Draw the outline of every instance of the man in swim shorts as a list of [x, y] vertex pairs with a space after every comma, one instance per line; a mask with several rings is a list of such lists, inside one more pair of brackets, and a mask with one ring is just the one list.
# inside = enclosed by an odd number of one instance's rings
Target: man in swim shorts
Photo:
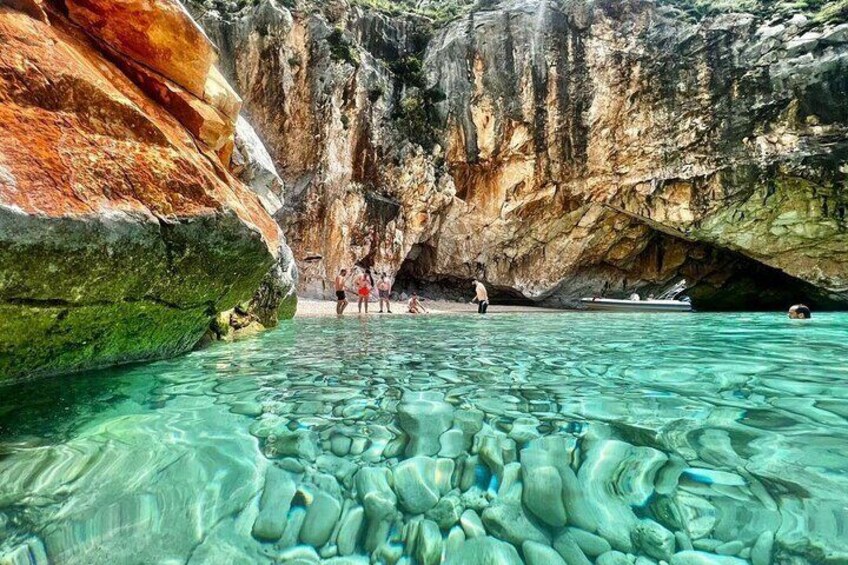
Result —
[[343, 315], [344, 311], [348, 305], [348, 302], [346, 298], [345, 285], [347, 273], [347, 269], [342, 269], [339, 274], [335, 279], [334, 284], [337, 300], [337, 305], [336, 309], [337, 315]]
[[472, 303], [476, 302], [478, 306], [478, 313], [482, 314], [486, 314], [489, 306], [489, 299], [486, 287], [479, 281], [475, 279], [473, 282], [476, 296], [472, 301]]
[[384, 271], [377, 285], [378, 293], [380, 304], [380, 308], [379, 312], [383, 314], [383, 307], [384, 301], [388, 313], [391, 313], [390, 298], [391, 289], [392, 285], [391, 280]]

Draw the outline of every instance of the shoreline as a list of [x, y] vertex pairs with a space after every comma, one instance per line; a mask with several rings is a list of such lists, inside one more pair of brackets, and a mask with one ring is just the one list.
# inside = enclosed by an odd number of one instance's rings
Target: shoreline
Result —
[[[336, 301], [307, 298], [299, 298], [295, 318], [315, 318], [336, 317]], [[477, 307], [473, 304], [443, 300], [426, 300], [422, 302], [428, 310], [430, 315], [460, 314], [477, 314]], [[568, 312], [568, 310], [531, 306], [491, 305], [488, 314], [511, 313], [561, 313]], [[392, 316], [414, 316], [407, 312], [406, 302], [392, 302], [393, 311]], [[359, 314], [356, 301], [350, 303], [345, 312], [344, 316], [356, 316], [365, 315], [365, 313]], [[375, 300], [369, 303], [369, 315], [379, 315], [379, 302]]]

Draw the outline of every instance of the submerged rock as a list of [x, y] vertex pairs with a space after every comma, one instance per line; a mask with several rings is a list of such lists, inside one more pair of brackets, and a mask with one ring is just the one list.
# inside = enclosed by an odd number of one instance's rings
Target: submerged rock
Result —
[[321, 547], [328, 541], [341, 514], [341, 504], [336, 497], [322, 490], [309, 488], [306, 492], [306, 514], [299, 536], [302, 542], [315, 547]]
[[529, 541], [523, 542], [522, 549], [524, 559], [527, 565], [566, 565], [566, 563], [560, 555], [552, 547], [537, 542]]
[[512, 545], [491, 537], [479, 537], [467, 540], [461, 544], [454, 554], [446, 561], [446, 565], [523, 565], [516, 549]]
[[609, 551], [597, 557], [594, 565], [631, 565], [631, 561], [626, 554], [616, 551]]
[[253, 525], [253, 536], [260, 540], [275, 541], [279, 540], [284, 531], [291, 503], [296, 491], [296, 486], [289, 473], [275, 466], [270, 466], [266, 472], [265, 485], [259, 504], [259, 513]]
[[698, 551], [684, 551], [676, 554], [670, 559], [670, 565], [746, 565], [749, 563], [746, 560], [735, 557], [725, 556]]
[[402, 507], [411, 514], [421, 514], [433, 508], [439, 500], [450, 488], [450, 482], [455, 463], [449, 459], [436, 459], [420, 456], [402, 461], [393, 471], [394, 486]]
[[449, 429], [453, 421], [454, 408], [444, 401], [444, 396], [438, 393], [418, 392], [407, 392], [398, 408], [398, 418], [400, 426], [409, 435], [409, 442], [406, 449], [406, 455], [410, 457], [419, 455], [430, 456], [437, 455], [441, 448], [440, 439], [443, 433]]
[[356, 505], [348, 508], [341, 520], [336, 540], [339, 554], [343, 556], [347, 556], [353, 554], [359, 542], [364, 521], [364, 509], [360, 506]]
[[568, 565], [590, 565], [591, 563], [576, 542], [568, 532], [563, 532], [554, 539], [553, 546], [566, 563]]
[[525, 541], [533, 541], [547, 545], [550, 545], [550, 535], [530, 521], [526, 515], [519, 500], [508, 499], [499, 496], [482, 514], [482, 521], [489, 533], [498, 538], [520, 547]]
[[751, 559], [752, 565], [769, 565], [771, 562], [774, 540], [774, 533], [770, 531], [764, 531], [757, 539], [751, 551]]
[[632, 531], [632, 538], [636, 547], [648, 555], [657, 559], [668, 561], [674, 553], [676, 542], [674, 534], [660, 524], [650, 519], [642, 519], [637, 523]]

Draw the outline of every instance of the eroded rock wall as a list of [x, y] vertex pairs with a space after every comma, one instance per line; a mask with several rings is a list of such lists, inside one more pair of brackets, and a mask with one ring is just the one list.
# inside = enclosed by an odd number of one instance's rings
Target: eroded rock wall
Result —
[[285, 245], [280, 229], [256, 195], [232, 175], [230, 164], [240, 100], [214, 67], [215, 49], [179, 4], [170, 0], [127, 2], [22, 0], [0, 6], [0, 380], [73, 371], [173, 355], [190, 349], [200, 340], [216, 313], [250, 301], [263, 278], [279, 260]]
[[[457, 20], [436, 26], [413, 16], [391, 16], [341, 2], [322, 3], [320, 11], [304, 1], [289, 9], [267, 0], [257, 7], [226, 14], [197, 10], [202, 23], [219, 47], [248, 112], [268, 144], [287, 184], [289, 213], [286, 229], [301, 271], [301, 289], [308, 294], [328, 296], [333, 273], [357, 263], [401, 274], [402, 283], [456, 287], [479, 275], [503, 295], [567, 306], [584, 294], [655, 292], [685, 276], [704, 304], [767, 306], [802, 297], [826, 305], [845, 304], [847, 292], [845, 185], [848, 174], [848, 23], [819, 23], [803, 15], [725, 14], [695, 22], [676, 9], [643, 0], [558, 2], [538, 0], [492, 1]], [[743, 297], [772, 296], [760, 304]]]

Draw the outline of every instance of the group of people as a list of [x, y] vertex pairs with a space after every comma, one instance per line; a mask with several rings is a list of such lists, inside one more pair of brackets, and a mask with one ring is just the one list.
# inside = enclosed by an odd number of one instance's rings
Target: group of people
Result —
[[[380, 306], [379, 314], [384, 312], [384, 304], [387, 313], [391, 313], [390, 297], [392, 286], [392, 279], [384, 272], [376, 284], [370, 268], [366, 268], [358, 273], [354, 280], [354, 290], [358, 300], [358, 309], [362, 314], [363, 306], [366, 314], [368, 313], [369, 303], [372, 294], [376, 288]], [[341, 316], [349, 304], [347, 297], [347, 282], [348, 270], [343, 268], [335, 279], [334, 285], [337, 301], [336, 313]]]
[[[391, 314], [391, 294], [393, 282], [391, 277], [384, 271], [376, 284], [371, 269], [366, 267], [358, 272], [353, 281], [353, 290], [357, 296], [359, 313], [368, 313], [370, 299], [375, 289], [379, 300], [380, 313], [386, 312]], [[336, 310], [337, 315], [342, 316], [349, 304], [347, 297], [348, 288], [347, 284], [349, 271], [342, 268], [334, 281], [334, 287], [337, 301]], [[475, 297], [471, 302], [477, 304], [479, 314], [486, 314], [489, 306], [489, 299], [487, 289], [483, 283], [475, 279], [473, 283], [475, 290]], [[423, 299], [418, 296], [417, 292], [413, 292], [407, 303], [407, 311], [411, 314], [427, 314], [428, 310], [423, 304]]]

